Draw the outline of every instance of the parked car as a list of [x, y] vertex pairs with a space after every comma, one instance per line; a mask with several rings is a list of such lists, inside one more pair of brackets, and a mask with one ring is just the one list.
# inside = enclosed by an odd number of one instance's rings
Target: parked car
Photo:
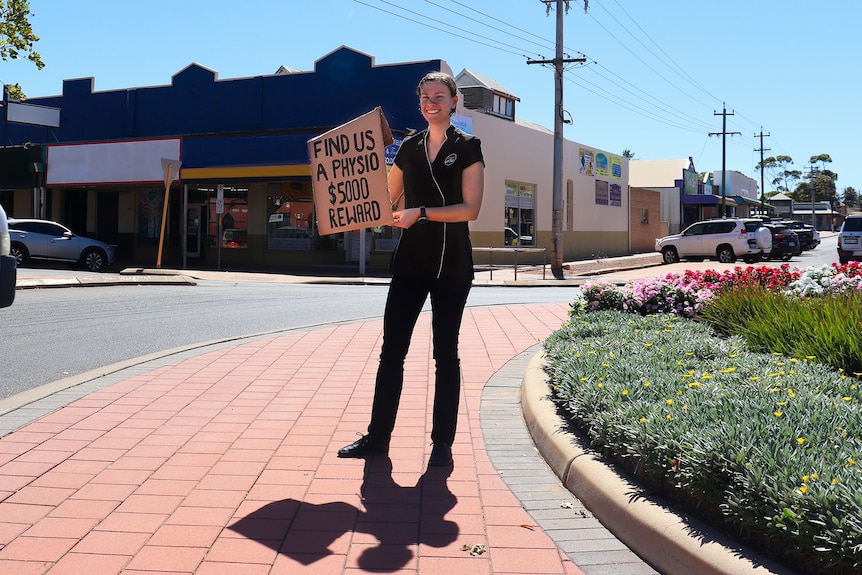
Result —
[[0, 205], [0, 308], [9, 306], [13, 303], [15, 294], [17, 274], [17, 263], [15, 257], [10, 255], [11, 245], [7, 219], [5, 211]]
[[802, 250], [798, 234], [784, 222], [764, 222], [764, 226], [772, 233], [772, 248], [767, 257], [769, 259], [780, 259], [784, 261], [788, 261], [795, 255], [800, 254]]
[[504, 231], [505, 235], [505, 246], [529, 246], [533, 245], [533, 236], [519, 235], [512, 227], [505, 227]]
[[9, 219], [11, 253], [15, 258], [19, 267], [31, 260], [46, 260], [68, 262], [85, 268], [90, 271], [99, 271], [113, 263], [115, 247], [98, 240], [76, 235], [66, 227], [56, 222], [36, 219]]
[[771, 251], [771, 235], [759, 219], [735, 218], [724, 218], [694, 223], [680, 233], [656, 239], [655, 250], [662, 253], [664, 263], [674, 263], [680, 259], [699, 260], [714, 258], [723, 263], [734, 263], [738, 257], [748, 262], [755, 262]]
[[802, 250], [810, 250], [816, 248], [820, 243], [820, 232], [810, 224], [796, 220], [790, 220], [782, 222], [795, 231], [799, 239], [800, 245]]
[[862, 214], [853, 214], [847, 216], [839, 230], [837, 247], [839, 262], [842, 264], [852, 260], [857, 261], [862, 261]]

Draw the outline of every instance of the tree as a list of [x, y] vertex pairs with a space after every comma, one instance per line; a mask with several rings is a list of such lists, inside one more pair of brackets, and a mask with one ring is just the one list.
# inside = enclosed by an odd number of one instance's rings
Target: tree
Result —
[[842, 193], [844, 205], [851, 208], [859, 208], [859, 196], [856, 190], [852, 186], [848, 186], [844, 188]]
[[778, 155], [780, 156], [766, 158], [755, 166], [756, 171], [763, 168], [765, 172], [769, 174], [770, 182], [774, 189], [772, 193], [766, 195], [773, 195], [776, 193], [790, 193], [792, 183], [800, 179], [802, 171], [789, 169], [793, 162], [792, 157], [785, 155]]
[[635, 153], [629, 149], [627, 148], [623, 150], [622, 155], [624, 157], [631, 160], [631, 159], [635, 159]]
[[800, 183], [794, 192], [794, 201], [812, 201], [812, 195], [814, 202], [828, 200], [833, 207], [839, 203], [836, 185], [838, 174], [829, 170], [825, 166], [832, 162], [830, 154], [812, 155], [809, 161], [810, 169], [806, 177], [809, 181]]
[[[40, 71], [44, 66], [39, 53], [35, 51], [34, 46], [39, 39], [34, 33], [30, 24], [31, 13], [28, 0], [0, 0], [0, 60], [4, 61], [24, 58], [34, 63]], [[10, 97], [14, 99], [23, 99], [24, 95], [20, 86], [17, 83], [13, 85], [6, 85], [5, 88]]]

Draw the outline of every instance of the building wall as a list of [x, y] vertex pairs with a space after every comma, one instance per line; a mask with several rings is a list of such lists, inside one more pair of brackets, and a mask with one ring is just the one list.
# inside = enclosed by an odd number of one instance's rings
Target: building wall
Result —
[[[668, 235], [668, 221], [662, 221], [661, 212], [661, 193], [656, 191], [642, 188], [631, 188], [631, 216], [630, 220], [631, 232], [631, 253], [643, 253], [655, 251], [655, 239]], [[643, 221], [644, 210], [646, 214], [646, 221]]]
[[[552, 245], [553, 193], [553, 133], [543, 128], [511, 121], [460, 108], [457, 113], [472, 118], [474, 134], [481, 139], [486, 166], [483, 205], [479, 217], [470, 225], [474, 246], [499, 247], [504, 246], [503, 236], [506, 181], [522, 182], [536, 185], [536, 214], [534, 244], [550, 253]], [[571, 179], [573, 186], [573, 221], [564, 223], [563, 242], [563, 259], [582, 259], [597, 255], [615, 255], [627, 253], [629, 248], [629, 224], [628, 159], [566, 139], [564, 143], [564, 160], [562, 184], [563, 216], [568, 214], [566, 182]], [[617, 158], [620, 166], [620, 177], [580, 174], [582, 149], [592, 153], [593, 157], [600, 153]], [[620, 189], [619, 206], [601, 205], [596, 203], [596, 180], [616, 184]]]

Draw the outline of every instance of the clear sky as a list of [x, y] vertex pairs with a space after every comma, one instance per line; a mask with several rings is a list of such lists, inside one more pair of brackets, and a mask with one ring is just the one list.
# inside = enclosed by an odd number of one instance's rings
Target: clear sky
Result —
[[[805, 1], [801, 0], [589, 0], [586, 14], [583, 0], [573, 0], [564, 19], [564, 41], [567, 57], [586, 57], [586, 65], [572, 65], [565, 71], [564, 100], [567, 116], [566, 138], [613, 153], [631, 150], [637, 159], [693, 158], [698, 172], [722, 169], [722, 137], [708, 134], [723, 131], [721, 112], [725, 103], [728, 114], [726, 145], [725, 166], [760, 180], [759, 163], [762, 131], [765, 156], [786, 155], [794, 159], [793, 168], [807, 173], [811, 155], [830, 154], [839, 194], [848, 185], [862, 191], [862, 163], [860, 159], [860, 74], [862, 3], [852, 0]], [[170, 84], [172, 76], [194, 61], [217, 72], [219, 80], [269, 74], [283, 66], [311, 72], [316, 61], [344, 44], [373, 56], [378, 65], [440, 58], [456, 73], [466, 68], [492, 78], [519, 97], [517, 116], [553, 129], [554, 85], [552, 69], [526, 61], [554, 58], [555, 18], [541, 0], [160, 0], [129, 2], [113, 0], [30, 0], [34, 32], [41, 37], [36, 47], [46, 65], [41, 72], [27, 61], [0, 62], [0, 83], [19, 83], [29, 97], [59, 95], [64, 79], [94, 77], [96, 91]]]

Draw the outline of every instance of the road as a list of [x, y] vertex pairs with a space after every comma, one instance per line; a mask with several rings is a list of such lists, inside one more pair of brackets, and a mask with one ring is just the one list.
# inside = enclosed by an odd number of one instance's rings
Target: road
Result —
[[[64, 378], [145, 355], [188, 345], [331, 322], [356, 320], [383, 316], [387, 285], [333, 285], [208, 281], [200, 280], [196, 286], [134, 285], [60, 289], [19, 289], [13, 306], [0, 310], [0, 339], [3, 349], [0, 371], [0, 399]], [[578, 295], [576, 287], [518, 287], [478, 286], [471, 291], [467, 306], [477, 306], [522, 303], [570, 302]], [[624, 281], [689, 269], [722, 268], [715, 262], [681, 263], [599, 276], [603, 280]], [[820, 247], [795, 258], [789, 263], [801, 267], [827, 264], [836, 260], [835, 239], [826, 237]]]

